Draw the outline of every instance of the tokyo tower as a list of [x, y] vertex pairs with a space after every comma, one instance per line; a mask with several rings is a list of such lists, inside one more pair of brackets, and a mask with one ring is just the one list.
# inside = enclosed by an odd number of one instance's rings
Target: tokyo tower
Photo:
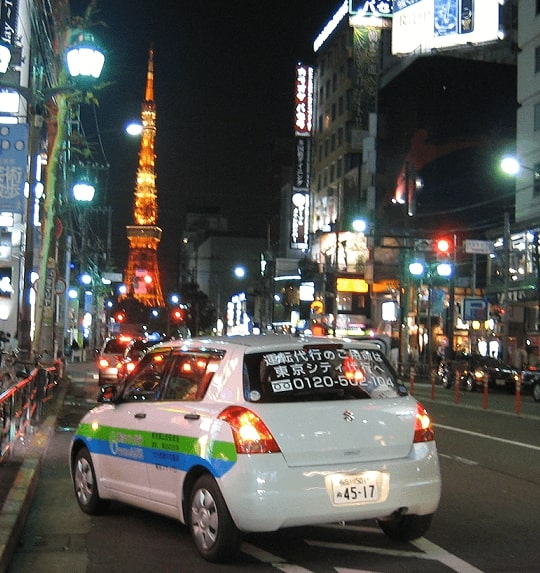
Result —
[[142, 122], [142, 135], [133, 206], [133, 225], [126, 226], [127, 236], [129, 244], [129, 256], [124, 278], [128, 295], [148, 307], [165, 307], [161, 285], [157, 254], [157, 250], [162, 234], [162, 229], [157, 226], [157, 215], [158, 211], [155, 166], [156, 108], [154, 97], [154, 73], [153, 50], [150, 49], [145, 96], [142, 106], [141, 118]]

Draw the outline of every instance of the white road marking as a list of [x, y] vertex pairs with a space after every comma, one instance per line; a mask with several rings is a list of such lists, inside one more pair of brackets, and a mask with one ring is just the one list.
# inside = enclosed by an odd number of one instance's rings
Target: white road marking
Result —
[[313, 573], [312, 571], [297, 565], [289, 564], [283, 558], [274, 555], [248, 543], [244, 542], [241, 547], [242, 552], [252, 556], [262, 562], [270, 564], [274, 568], [285, 573]]
[[410, 543], [423, 551], [434, 560], [444, 564], [453, 570], [460, 573], [482, 573], [482, 571], [433, 543], [422, 537]]
[[435, 424], [435, 427], [442, 428], [447, 430], [465, 434], [486, 439], [503, 443], [516, 446], [534, 450], [540, 451], [540, 446], [533, 445], [497, 437], [477, 432], [466, 430], [459, 428], [444, 425], [440, 424]]
[[444, 458], [454, 460], [464, 464], [465, 465], [470, 465], [472, 466], [479, 465], [479, 462], [465, 458], [458, 456], [443, 454], [439, 452], [439, 456], [440, 458]]
[[[326, 549], [335, 549], [343, 551], [350, 551], [368, 553], [384, 556], [427, 560], [440, 562], [457, 573], [483, 573], [482, 571], [453, 554], [424, 538], [420, 538], [409, 543], [419, 551], [385, 549], [371, 546], [330, 542], [306, 539], [304, 541], [308, 546], [319, 547]], [[242, 546], [242, 552], [253, 557], [262, 562], [269, 564], [274, 568], [285, 573], [313, 573], [311, 570], [289, 563], [284, 559], [248, 543], [244, 542]], [[319, 526], [323, 528], [343, 529], [355, 531], [361, 531], [383, 535], [382, 531], [374, 527], [332, 524]], [[378, 573], [372, 570], [333, 567], [337, 573]]]
[[349, 569], [347, 566], [344, 570], [343, 567], [335, 567], [335, 570], [339, 573], [377, 573], [379, 572], [372, 570], [374, 569]]

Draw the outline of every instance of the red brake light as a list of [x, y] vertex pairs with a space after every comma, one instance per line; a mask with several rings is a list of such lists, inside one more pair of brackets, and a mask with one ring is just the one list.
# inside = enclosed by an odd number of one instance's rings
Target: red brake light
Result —
[[128, 373], [130, 373], [135, 369], [136, 365], [136, 363], [132, 362], [128, 362], [125, 364], [125, 368]]
[[245, 408], [238, 406], [230, 406], [220, 413], [218, 418], [226, 422], [230, 425], [233, 432], [237, 453], [242, 454], [277, 453], [281, 451], [269, 430], [260, 418], [253, 412]]
[[109, 366], [109, 362], [108, 360], [104, 358], [100, 358], [98, 362], [98, 367], [101, 368], [108, 368]]
[[416, 419], [415, 422], [414, 443], [433, 441], [435, 438], [431, 419], [424, 407], [419, 403], [417, 403]]

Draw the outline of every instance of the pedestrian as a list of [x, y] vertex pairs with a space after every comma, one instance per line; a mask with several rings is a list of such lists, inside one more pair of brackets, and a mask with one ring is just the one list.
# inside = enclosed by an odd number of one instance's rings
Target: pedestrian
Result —
[[528, 355], [526, 350], [523, 344], [519, 344], [516, 348], [514, 354], [513, 360], [513, 364], [516, 369], [520, 371], [526, 368], [528, 363]]

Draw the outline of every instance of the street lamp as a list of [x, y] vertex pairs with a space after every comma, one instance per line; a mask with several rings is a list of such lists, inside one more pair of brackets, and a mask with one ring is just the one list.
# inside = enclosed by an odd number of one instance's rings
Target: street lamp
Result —
[[[57, 112], [56, 130], [47, 164], [47, 175], [46, 180], [47, 190], [43, 207], [46, 215], [43, 222], [39, 272], [36, 301], [34, 344], [52, 354], [53, 331], [52, 327], [54, 302], [55, 261], [50, 258], [50, 250], [55, 227], [56, 183], [59, 159], [66, 136], [68, 113], [68, 94], [78, 91], [75, 84], [66, 84], [66, 70], [59, 73], [58, 85], [42, 91], [38, 87], [35, 92], [23, 87], [14, 87], [15, 91], [31, 99], [33, 103], [43, 103], [50, 98], [55, 103]], [[34, 265], [34, 213], [36, 198], [36, 173], [31, 169], [29, 176], [29, 195], [27, 200], [25, 234], [25, 253], [23, 291], [21, 314], [19, 326], [19, 340], [21, 348], [31, 359], [33, 346], [31, 333], [32, 319], [31, 294], [33, 286], [31, 277]], [[77, 29], [71, 36], [71, 41], [64, 55], [70, 76], [84, 82], [100, 76], [105, 58], [103, 50], [98, 49], [93, 40], [93, 36]], [[39, 152], [42, 134], [43, 118], [37, 114], [30, 118], [30, 131], [29, 154], [33, 165]]]

